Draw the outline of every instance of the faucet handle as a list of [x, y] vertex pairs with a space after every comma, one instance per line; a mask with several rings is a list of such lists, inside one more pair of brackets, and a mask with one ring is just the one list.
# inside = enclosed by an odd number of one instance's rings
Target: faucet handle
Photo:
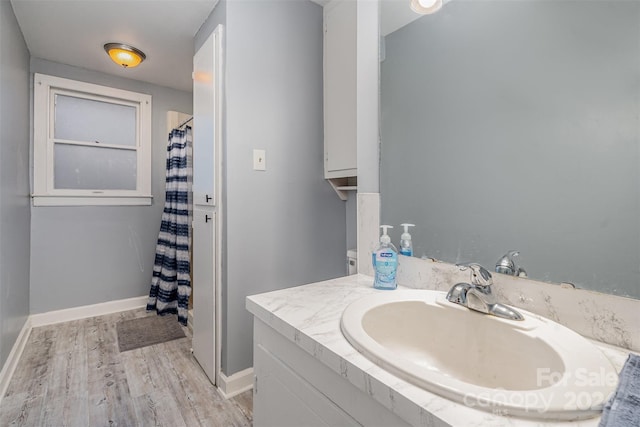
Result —
[[523, 277], [528, 277], [525, 269], [517, 265], [514, 258], [518, 256], [520, 252], [518, 251], [510, 250], [503, 256], [497, 261], [495, 268], [496, 272], [514, 276]]
[[482, 287], [487, 287], [493, 284], [492, 276], [490, 272], [479, 264], [475, 263], [470, 263], [466, 264], [458, 264], [462, 271], [466, 270], [468, 267], [471, 271], [471, 284], [475, 286]]
[[514, 258], [519, 255], [519, 251], [510, 250], [504, 255], [496, 262], [495, 271], [501, 273], [509, 275], [515, 275], [518, 270]]

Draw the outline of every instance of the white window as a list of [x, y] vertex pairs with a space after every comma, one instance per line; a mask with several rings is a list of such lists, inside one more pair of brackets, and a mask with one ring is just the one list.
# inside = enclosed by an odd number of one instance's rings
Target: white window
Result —
[[34, 88], [34, 206], [77, 205], [151, 205], [151, 95], [117, 89], [35, 73]]

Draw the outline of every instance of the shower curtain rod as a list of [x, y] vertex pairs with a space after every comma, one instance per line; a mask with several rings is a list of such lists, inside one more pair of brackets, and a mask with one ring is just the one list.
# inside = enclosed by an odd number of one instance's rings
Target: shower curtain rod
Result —
[[177, 129], [180, 129], [181, 128], [191, 121], [193, 120], [193, 116], [190, 117], [190, 118], [183, 122], [179, 125], [175, 128]]

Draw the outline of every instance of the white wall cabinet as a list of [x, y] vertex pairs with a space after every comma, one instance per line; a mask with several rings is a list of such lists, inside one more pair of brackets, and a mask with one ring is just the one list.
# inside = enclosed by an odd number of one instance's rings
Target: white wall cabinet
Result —
[[194, 55], [193, 90], [194, 120], [195, 130], [194, 134], [193, 167], [193, 205], [202, 205], [215, 206], [215, 173], [214, 169], [216, 160], [215, 151], [215, 87], [213, 83], [215, 66], [215, 35], [212, 35]]
[[[324, 170], [326, 179], [353, 177], [357, 176], [356, 104], [356, 80], [357, 2], [353, 0], [333, 0], [324, 7], [324, 155]], [[339, 182], [344, 186], [347, 182]]]
[[221, 120], [222, 61], [221, 50], [222, 26], [218, 26], [194, 55], [193, 91], [194, 131], [193, 154], [193, 237], [192, 241], [193, 325], [193, 337], [192, 341], [193, 353], [212, 383], [217, 385], [220, 360], [220, 314], [219, 305], [220, 261], [217, 250], [220, 246], [221, 226], [220, 200], [219, 191], [222, 177], [220, 172]]
[[211, 210], [194, 208], [193, 213], [193, 237], [192, 241], [193, 255], [193, 280], [194, 284], [193, 315], [193, 333], [192, 346], [194, 355], [209, 378], [214, 382], [216, 369], [215, 360], [215, 311], [211, 309], [215, 304], [216, 253], [216, 213]]

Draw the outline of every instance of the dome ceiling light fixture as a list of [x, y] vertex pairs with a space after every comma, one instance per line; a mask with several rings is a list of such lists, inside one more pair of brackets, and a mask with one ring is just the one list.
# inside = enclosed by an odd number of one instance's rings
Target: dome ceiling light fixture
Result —
[[120, 43], [105, 43], [104, 49], [113, 62], [125, 68], [133, 68], [137, 66], [146, 59], [146, 55], [140, 50], [134, 47]]
[[413, 11], [419, 14], [423, 14], [425, 15], [434, 13], [441, 9], [443, 4], [443, 0], [411, 0], [410, 6]]

